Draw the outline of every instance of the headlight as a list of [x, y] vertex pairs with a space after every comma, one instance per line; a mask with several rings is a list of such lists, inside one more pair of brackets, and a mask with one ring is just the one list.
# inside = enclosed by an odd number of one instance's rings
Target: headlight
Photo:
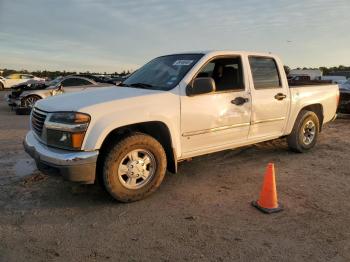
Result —
[[47, 142], [48, 145], [60, 148], [74, 150], [80, 150], [83, 142], [86, 131], [90, 122], [90, 116], [86, 114], [82, 113], [74, 112], [58, 112], [56, 113], [51, 113], [45, 123]]

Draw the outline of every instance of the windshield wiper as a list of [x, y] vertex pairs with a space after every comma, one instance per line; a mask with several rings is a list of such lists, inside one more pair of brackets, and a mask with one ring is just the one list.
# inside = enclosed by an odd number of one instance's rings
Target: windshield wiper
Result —
[[116, 85], [117, 86], [129, 86], [127, 85], [122, 82]]
[[141, 88], [144, 87], [154, 87], [152, 85], [143, 83], [133, 83], [128, 86], [141, 87]]
[[121, 83], [117, 86], [127, 86], [131, 87], [144, 88], [153, 88], [156, 87], [150, 84], [142, 83], [138, 83], [140, 82], [129, 84], [125, 84], [124, 82], [122, 83]]
[[140, 82], [136, 83], [129, 84], [129, 86], [133, 87], [146, 88], [150, 88], [154, 87], [153, 85], [144, 83], [138, 83]]

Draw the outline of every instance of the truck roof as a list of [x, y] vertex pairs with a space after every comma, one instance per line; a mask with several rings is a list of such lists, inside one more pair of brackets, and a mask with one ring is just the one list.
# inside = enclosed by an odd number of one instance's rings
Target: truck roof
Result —
[[198, 50], [197, 51], [187, 52], [181, 52], [170, 54], [169, 55], [191, 54], [195, 54], [214, 55], [212, 56], [218, 55], [237, 54], [247, 55], [262, 56], [266, 56], [273, 57], [277, 55], [271, 53], [257, 52], [250, 51], [228, 50], [201, 50], [203, 51]]

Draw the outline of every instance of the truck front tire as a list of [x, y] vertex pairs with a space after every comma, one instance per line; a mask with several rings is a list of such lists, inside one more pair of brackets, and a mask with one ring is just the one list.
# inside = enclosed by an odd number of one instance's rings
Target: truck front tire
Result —
[[157, 190], [164, 178], [166, 171], [167, 161], [165, 152], [161, 144], [155, 139], [148, 135], [140, 133], [134, 133], [111, 146], [107, 153], [104, 163], [103, 170], [103, 180], [106, 190], [117, 200], [123, 202], [131, 202], [143, 199]]
[[294, 125], [293, 129], [291, 133], [287, 138], [287, 142], [290, 149], [295, 152], [302, 153], [307, 151], [314, 147], [317, 141], [318, 136], [320, 128], [320, 124], [318, 116], [312, 111], [302, 110], [299, 114]]

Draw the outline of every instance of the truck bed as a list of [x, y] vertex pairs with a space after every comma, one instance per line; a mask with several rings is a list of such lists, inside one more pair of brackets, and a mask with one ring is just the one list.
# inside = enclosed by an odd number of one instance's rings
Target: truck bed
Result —
[[303, 108], [308, 105], [314, 105], [318, 104], [322, 105], [323, 123], [326, 123], [332, 120], [336, 111], [338, 102], [339, 94], [339, 89], [338, 85], [334, 84], [317, 84], [312, 85], [290, 86], [291, 96], [292, 110], [296, 110], [290, 114], [294, 116], [291, 120], [291, 123], [294, 123], [296, 117], [299, 111]]

